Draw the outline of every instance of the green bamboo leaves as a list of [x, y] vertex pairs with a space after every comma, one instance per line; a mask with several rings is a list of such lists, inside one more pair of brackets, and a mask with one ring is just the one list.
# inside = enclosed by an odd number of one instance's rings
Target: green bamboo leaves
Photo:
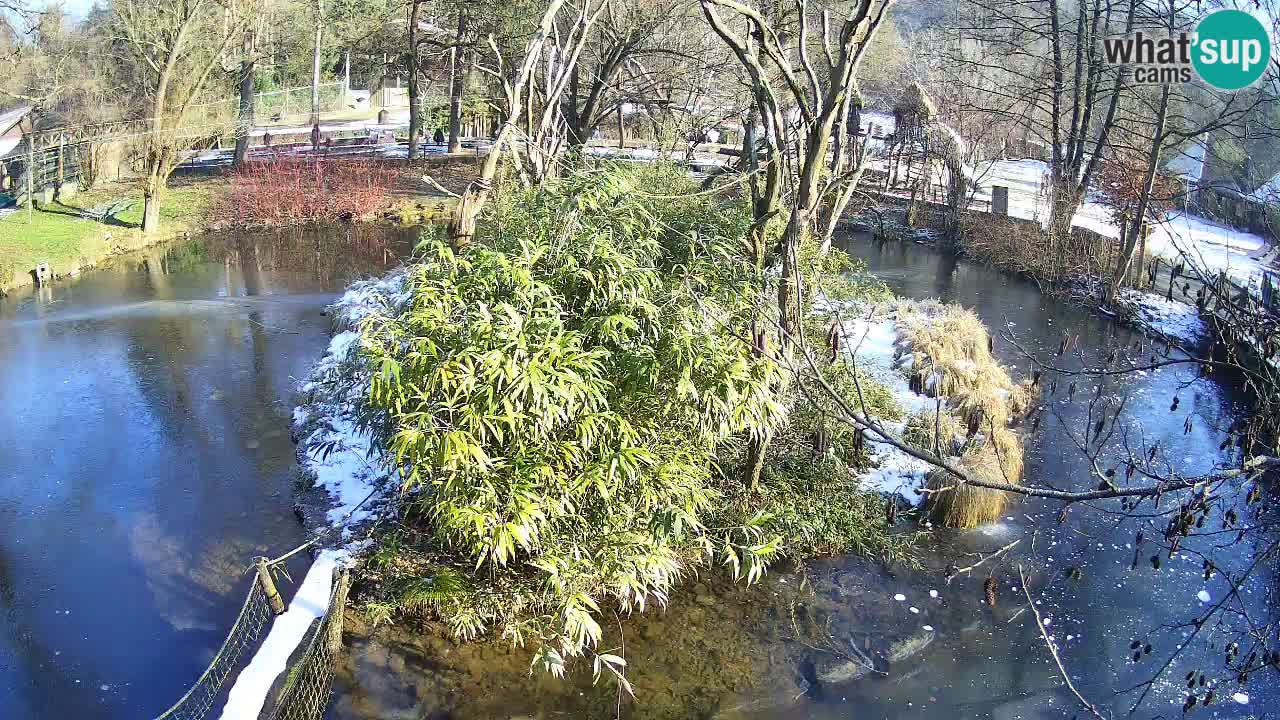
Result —
[[[742, 527], [707, 529], [703, 521], [719, 499], [712, 481], [717, 450], [730, 437], [762, 432], [779, 424], [783, 405], [773, 390], [779, 369], [767, 359], [752, 358], [744, 336], [756, 287], [752, 266], [736, 252], [743, 213], [693, 197], [677, 201], [647, 199], [688, 181], [671, 171], [645, 169], [568, 177], [551, 186], [500, 199], [481, 225], [478, 241], [460, 255], [441, 242], [424, 241], [410, 271], [411, 301], [401, 313], [370, 317], [362, 327], [361, 350], [375, 372], [367, 396], [380, 414], [368, 424], [396, 463], [420, 520], [442, 548], [487, 574], [501, 590], [489, 595], [470, 585], [452, 584], [458, 593], [423, 593], [420, 599], [468, 636], [494, 625], [513, 638], [539, 637], [536, 664], [558, 675], [566, 659], [598, 646], [602, 633], [596, 617], [606, 601], [626, 611], [665, 601], [672, 583], [709, 548], [741, 577], [755, 581], [780, 547], [762, 516]], [[596, 671], [620, 676], [625, 661], [608, 653], [596, 655]]]

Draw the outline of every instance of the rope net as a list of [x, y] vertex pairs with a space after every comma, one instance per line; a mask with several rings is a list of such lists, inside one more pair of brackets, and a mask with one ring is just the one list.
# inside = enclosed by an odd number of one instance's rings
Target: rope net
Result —
[[166, 711], [155, 720], [203, 720], [215, 710], [225, 684], [235, 671], [245, 654], [255, 648], [274, 616], [264, 591], [255, 579], [251, 584], [244, 604], [224, 643], [206, 670], [185, 695]]
[[[255, 577], [251, 584], [243, 606], [225, 641], [206, 670], [185, 695], [154, 720], [203, 720], [217, 717], [225, 700], [224, 690], [244, 659], [255, 651], [274, 618], [266, 593]], [[334, 647], [328, 640], [332, 633], [341, 633], [341, 622], [346, 596], [346, 579], [335, 577], [326, 613], [315, 623], [304, 640], [305, 649], [290, 669], [270, 717], [274, 720], [321, 720], [329, 701], [334, 673]], [[283, 557], [272, 564], [283, 562]]]
[[290, 672], [271, 718], [275, 720], [319, 720], [323, 715], [330, 699], [334, 674], [334, 649], [329, 641], [333, 623], [339, 623], [338, 632], [340, 628], [343, 601], [339, 581], [335, 578], [329, 605], [326, 613], [315, 626], [307, 642], [305, 651]]

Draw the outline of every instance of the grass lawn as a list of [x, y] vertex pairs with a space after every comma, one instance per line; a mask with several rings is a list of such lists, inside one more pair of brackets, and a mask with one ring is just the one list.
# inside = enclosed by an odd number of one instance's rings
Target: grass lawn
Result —
[[[40, 262], [48, 262], [54, 274], [64, 274], [98, 262], [116, 250], [140, 247], [150, 239], [141, 236], [140, 227], [143, 211], [143, 201], [140, 189], [124, 184], [106, 186], [33, 210], [29, 219], [25, 208], [0, 218], [0, 289], [11, 287]], [[192, 227], [203, 218], [218, 194], [219, 185], [215, 183], [195, 183], [173, 187], [163, 196], [159, 239]], [[100, 211], [122, 201], [130, 201], [129, 205], [114, 215], [100, 220], [85, 216], [87, 211], [96, 208]]]

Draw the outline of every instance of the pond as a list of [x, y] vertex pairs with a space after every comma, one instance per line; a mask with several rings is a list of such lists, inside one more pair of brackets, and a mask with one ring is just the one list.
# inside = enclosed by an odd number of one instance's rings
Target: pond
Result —
[[[731, 588], [715, 569], [689, 579], [668, 608], [625, 619], [606, 615], [604, 648], [625, 656], [637, 699], [625, 698], [612, 683], [594, 683], [585, 662], [561, 681], [528, 669], [531, 652], [496, 641], [460, 645], [443, 638], [433, 628], [352, 626], [329, 717], [340, 720], [383, 718], [831, 718], [1063, 718], [1088, 715], [1062, 681], [1026, 599], [1030, 595], [1076, 689], [1105, 713], [1125, 714], [1137, 703], [1136, 717], [1178, 716], [1185, 697], [1187, 671], [1205, 670], [1218, 700], [1200, 712], [1229, 717], [1276, 711], [1280, 704], [1273, 679], [1261, 675], [1245, 686], [1223, 671], [1223, 646], [1243, 624], [1272, 618], [1274, 584], [1270, 562], [1239, 587], [1238, 614], [1218, 615], [1198, 633], [1191, 621], [1229, 593], [1228, 576], [1250, 565], [1258, 548], [1232, 530], [1194, 539], [1170, 557], [1150, 541], [1164, 531], [1165, 515], [1122, 520], [1117, 502], [1075, 506], [1059, 518], [1060, 504], [1037, 500], [1015, 500], [1000, 523], [969, 532], [934, 531], [920, 546], [918, 567], [888, 567], [861, 557], [823, 559], [801, 568], [776, 568], [755, 588]], [[1086, 363], [1101, 363], [1113, 348], [1132, 345], [1142, 337], [1109, 319], [1042, 295], [1033, 284], [908, 243], [878, 246], [862, 238], [847, 238], [844, 247], [902, 296], [952, 301], [974, 309], [996, 334], [996, 353], [1021, 377], [1031, 374], [1025, 351], [1051, 361], [1065, 333], [1077, 337]], [[1112, 435], [1106, 456], [1117, 457], [1122, 436], [1134, 447], [1160, 443], [1162, 457], [1181, 474], [1205, 471], [1229, 457], [1219, 447], [1243, 400], [1232, 383], [1197, 378], [1193, 370], [1167, 369], [1108, 381], [1100, 394], [1125, 404], [1121, 431]], [[1086, 458], [1076, 445], [1089, 420], [1080, 398], [1093, 396], [1097, 385], [1081, 379], [1074, 403], [1063, 389], [1046, 399], [1045, 421], [1027, 440], [1027, 475], [1041, 485], [1066, 488], [1092, 487]], [[1007, 552], [947, 581], [948, 568], [967, 567], [1007, 546]], [[1219, 569], [1206, 580], [1202, 562], [1208, 555]], [[1139, 528], [1149, 540], [1136, 548]]]
[[[72, 281], [16, 293], [0, 303], [0, 562], [0, 718], [145, 719], [159, 714], [186, 691], [219, 647], [244, 598], [251, 557], [290, 549], [305, 537], [292, 511], [295, 449], [288, 432], [297, 384], [326, 347], [331, 324], [323, 309], [351, 280], [384, 272], [406, 253], [412, 233], [367, 226], [313, 231], [216, 234], [124, 258]], [[291, 569], [296, 580], [306, 571], [303, 559]]]

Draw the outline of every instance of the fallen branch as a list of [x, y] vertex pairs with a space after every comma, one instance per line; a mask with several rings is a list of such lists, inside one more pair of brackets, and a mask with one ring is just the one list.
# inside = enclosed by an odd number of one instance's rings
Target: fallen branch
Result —
[[962, 568], [957, 568], [952, 571], [948, 571], [945, 579], [948, 585], [954, 577], [962, 573], [968, 573], [987, 562], [1000, 556], [1020, 543], [1021, 539], [1013, 541], [993, 552], [987, 555], [977, 562], [969, 566]]
[[1100, 720], [1108, 720], [1099, 711], [1096, 706], [1088, 701], [1076, 688], [1062, 662], [1055, 645], [1046, 630], [1040, 614], [1030, 593], [1021, 564], [1018, 567], [1019, 578], [1030, 608], [1033, 614], [1041, 636], [1053, 659], [1065, 684], [1069, 688], [1085, 709]]

